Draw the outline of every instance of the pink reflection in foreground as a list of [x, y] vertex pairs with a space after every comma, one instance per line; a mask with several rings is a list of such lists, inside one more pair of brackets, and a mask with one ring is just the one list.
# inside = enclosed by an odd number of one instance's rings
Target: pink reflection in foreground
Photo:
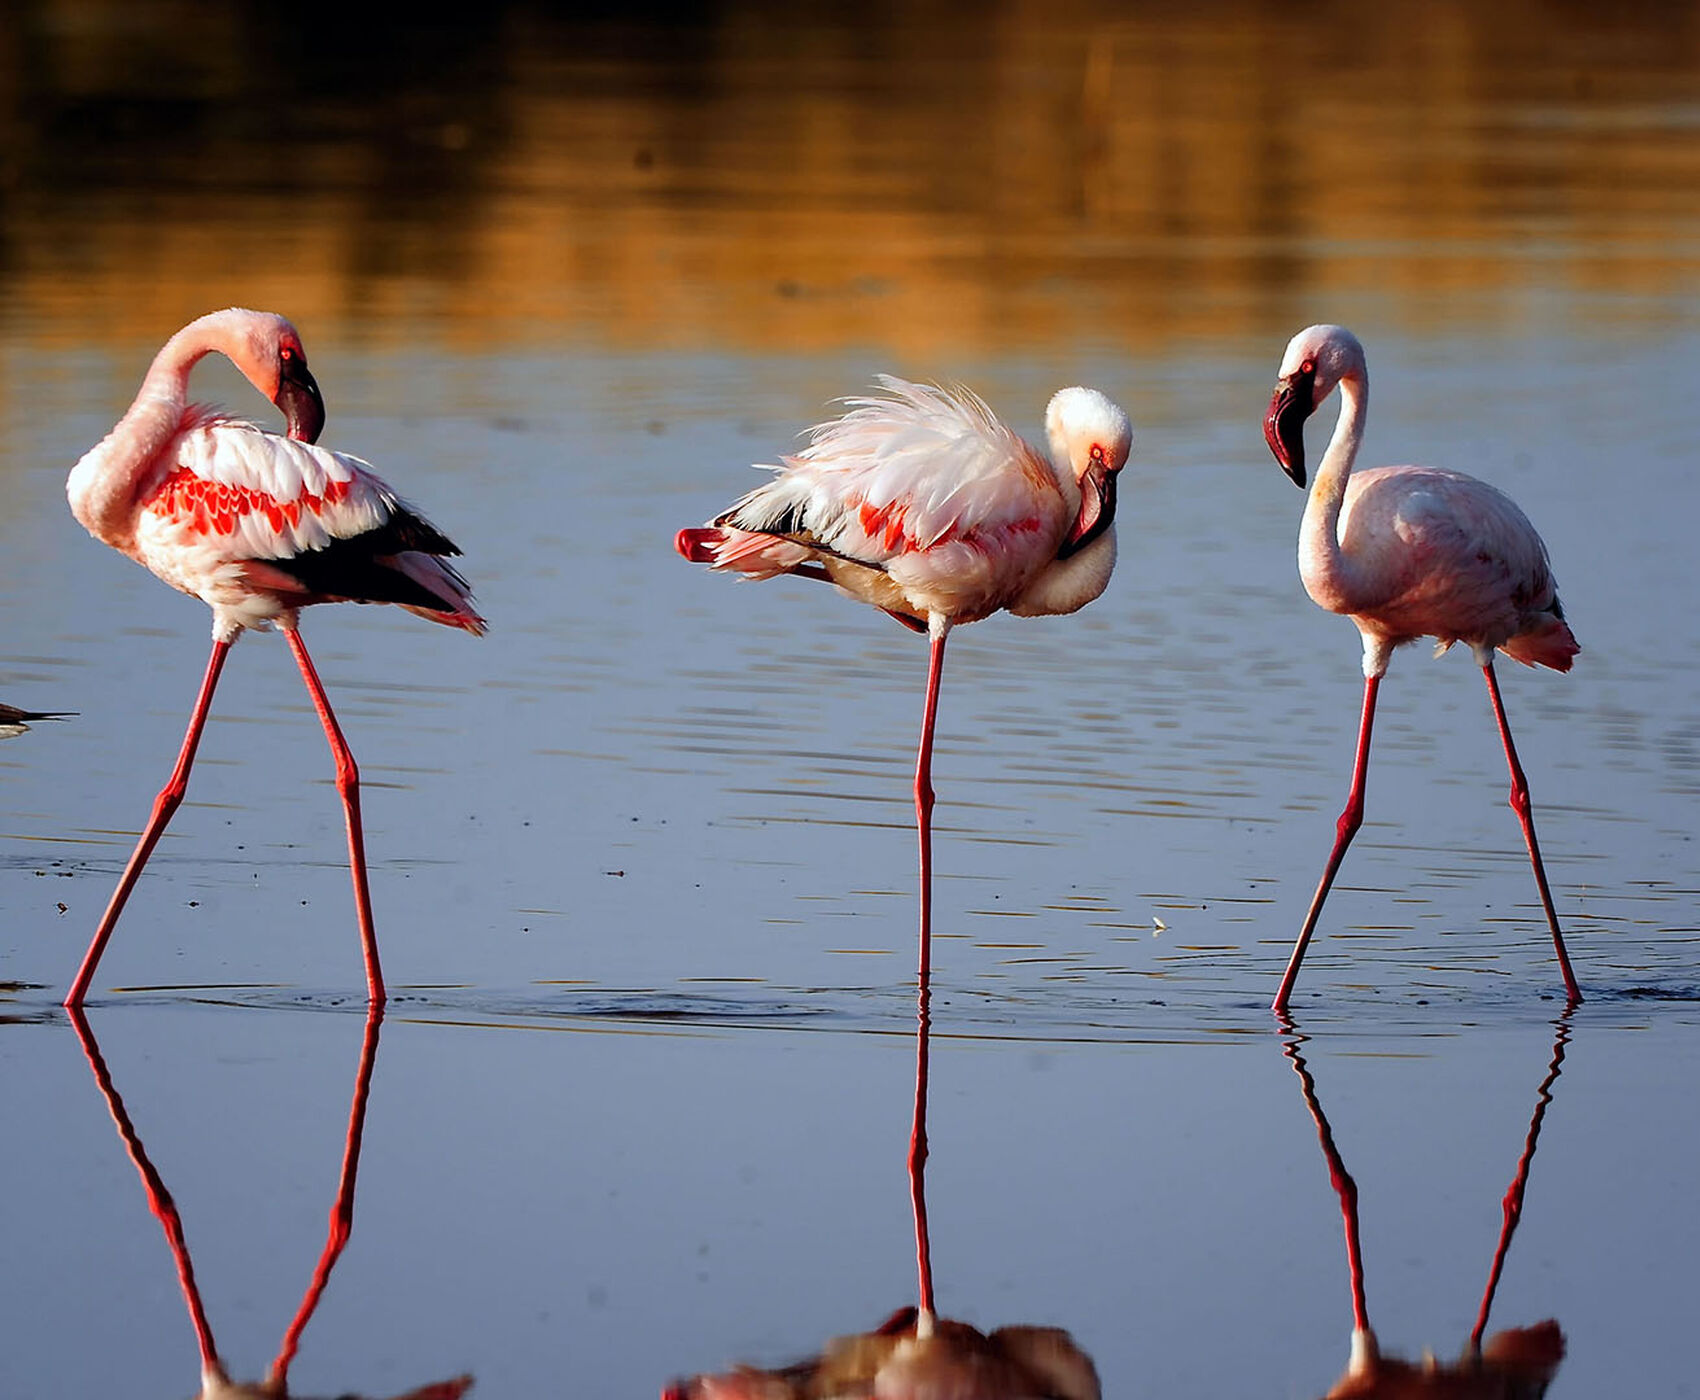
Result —
[[[280, 1343], [279, 1350], [265, 1379], [258, 1383], [232, 1382], [219, 1356], [199, 1291], [180, 1216], [172, 1197], [148, 1155], [118, 1093], [88, 1021], [78, 1006], [67, 1011], [127, 1152], [142, 1179], [151, 1210], [162, 1225], [176, 1263], [181, 1286], [197, 1338], [201, 1360], [201, 1388], [196, 1400], [290, 1400], [287, 1377], [303, 1332], [320, 1301], [332, 1271], [351, 1234], [356, 1180], [363, 1127], [382, 1018], [382, 1007], [373, 1004], [368, 1011], [347, 1131], [337, 1194], [330, 1215], [329, 1232], [305, 1294]], [[392, 1400], [458, 1400], [473, 1383], [470, 1375], [419, 1387]], [[350, 1393], [339, 1400], [361, 1400]]]
[[1316, 1092], [1314, 1080], [1299, 1049], [1306, 1039], [1288, 1018], [1283, 1018], [1288, 1034], [1282, 1049], [1297, 1073], [1341, 1205], [1354, 1314], [1352, 1348], [1347, 1370], [1323, 1400], [1540, 1400], [1565, 1356], [1565, 1339], [1557, 1321], [1548, 1319], [1528, 1327], [1507, 1329], [1482, 1340], [1511, 1240], [1520, 1220], [1529, 1171], [1553, 1085], [1560, 1073], [1570, 1033], [1569, 1009], [1559, 1018], [1549, 1068], [1537, 1091], [1537, 1102], [1512, 1182], [1503, 1200], [1503, 1220], [1474, 1327], [1459, 1359], [1444, 1363], [1430, 1355], [1415, 1363], [1382, 1354], [1368, 1316], [1360, 1240], [1357, 1185], [1347, 1171]]
[[724, 1374], [696, 1376], [664, 1387], [660, 1400], [882, 1400], [1100, 1400], [1101, 1392], [1095, 1366], [1063, 1329], [1015, 1325], [984, 1334], [968, 1324], [936, 1316], [924, 1182], [928, 1148], [926, 1121], [930, 1036], [930, 978], [924, 963], [919, 981], [914, 1115], [907, 1163], [915, 1228], [920, 1306], [903, 1306], [875, 1330], [832, 1339], [817, 1356], [773, 1370], [742, 1366]]

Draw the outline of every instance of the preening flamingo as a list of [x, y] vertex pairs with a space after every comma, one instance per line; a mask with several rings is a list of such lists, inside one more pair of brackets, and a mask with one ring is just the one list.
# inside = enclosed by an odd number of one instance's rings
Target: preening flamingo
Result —
[[1021, 616], [1072, 613], [1102, 594], [1115, 561], [1116, 475], [1127, 460], [1133, 431], [1126, 413], [1097, 390], [1075, 387], [1054, 394], [1046, 414], [1050, 458], [1030, 447], [966, 388], [947, 389], [880, 375], [881, 396], [851, 398], [843, 415], [813, 428], [808, 445], [706, 527], [681, 530], [675, 545], [684, 558], [756, 579], [792, 574], [828, 582], [930, 637], [930, 662], [914, 789], [920, 852], [920, 966], [925, 976], [930, 957], [932, 748], [944, 646], [950, 628], [1006, 610]]
[[[93, 938], [64, 1004], [80, 1005], [118, 917], [153, 848], [183, 797], [210, 702], [231, 644], [242, 630], [278, 626], [285, 634], [331, 746], [346, 819], [351, 870], [371, 1002], [384, 1000], [363, 848], [357, 768], [297, 629], [299, 609], [310, 604], [339, 601], [395, 603], [433, 621], [481, 634], [486, 625], [473, 609], [467, 581], [444, 559], [460, 551], [357, 458], [314, 446], [326, 414], [297, 330], [281, 315], [230, 308], [201, 317], [173, 335], [155, 357], [135, 401], [108, 436], [77, 463], [66, 485], [72, 512], [93, 536], [128, 556], [180, 591], [202, 598], [213, 610], [211, 655], [179, 756]], [[287, 437], [187, 401], [188, 378], [197, 361], [215, 351], [225, 355], [286, 415]]]
[[1363, 435], [1368, 397], [1367, 361], [1359, 339], [1343, 327], [1323, 324], [1299, 332], [1288, 344], [1264, 425], [1265, 438], [1282, 468], [1301, 489], [1306, 483], [1302, 425], [1337, 386], [1343, 406], [1311, 487], [1299, 537], [1300, 573], [1308, 594], [1320, 607], [1349, 616], [1362, 633], [1365, 688], [1352, 784], [1333, 848], [1272, 1006], [1286, 1008], [1305, 951], [1347, 847], [1362, 823], [1365, 782], [1377, 690], [1395, 646], [1427, 636], [1435, 638], [1440, 652], [1459, 641], [1469, 646], [1483, 672], [1511, 774], [1510, 802], [1520, 821], [1570, 1003], [1582, 1001], [1557, 920], [1533, 824], [1528, 784], [1514, 747], [1492, 663], [1496, 648], [1524, 664], [1568, 671], [1579, 648], [1560, 606], [1543, 542], [1516, 503], [1495, 488], [1464, 474], [1420, 465], [1353, 470]]
[[58, 720], [70, 717], [72, 712], [38, 712], [26, 710], [0, 703], [0, 739], [15, 737], [27, 731], [30, 723], [45, 720]]

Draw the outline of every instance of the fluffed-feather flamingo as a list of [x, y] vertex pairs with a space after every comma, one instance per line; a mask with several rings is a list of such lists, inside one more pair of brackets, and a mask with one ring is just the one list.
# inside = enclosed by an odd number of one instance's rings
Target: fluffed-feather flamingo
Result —
[[[281, 628], [330, 742], [346, 819], [350, 864], [371, 1002], [385, 1000], [363, 851], [357, 768], [297, 628], [299, 610], [311, 604], [341, 601], [394, 603], [436, 622], [480, 634], [485, 630], [466, 581], [446, 559], [460, 551], [357, 458], [315, 446], [326, 413], [297, 329], [280, 315], [234, 308], [200, 317], [172, 336], [158, 352], [132, 405], [111, 432], [73, 467], [66, 488], [72, 512], [92, 535], [144, 566], [174, 588], [202, 599], [213, 609], [212, 651], [179, 756], [89, 946], [65, 1004], [80, 1006], [114, 926], [151, 852], [183, 798], [210, 702], [230, 647], [241, 631]], [[224, 355], [286, 416], [286, 437], [187, 400], [193, 366], [213, 351]]]
[[1425, 466], [1392, 466], [1353, 471], [1368, 413], [1368, 371], [1363, 346], [1346, 328], [1322, 323], [1298, 332], [1287, 346], [1264, 424], [1265, 439], [1285, 473], [1302, 489], [1306, 483], [1302, 425], [1337, 386], [1343, 399], [1340, 414], [1310, 489], [1299, 538], [1300, 573], [1305, 589], [1320, 607], [1349, 616], [1362, 634], [1365, 687], [1351, 788], [1333, 846], [1272, 1007], [1286, 1009], [1309, 940], [1349, 843], [1362, 823], [1367, 765], [1378, 686], [1396, 646], [1425, 637], [1435, 637], [1439, 652], [1460, 641], [1469, 647], [1483, 672], [1511, 775], [1510, 804], [1518, 815], [1570, 1004], [1582, 1001], [1557, 919], [1534, 828], [1528, 785], [1512, 739], [1493, 666], [1496, 649], [1527, 665], [1569, 671], [1580, 648], [1563, 615], [1543, 541], [1518, 506], [1502, 491], [1462, 473]]
[[1127, 413], [1096, 390], [1074, 386], [1055, 393], [1046, 412], [1049, 457], [1024, 442], [975, 394], [880, 375], [882, 394], [846, 399], [846, 412], [812, 429], [807, 446], [772, 469], [775, 475], [704, 527], [681, 530], [675, 546], [686, 559], [758, 580], [788, 574], [826, 581], [930, 637], [929, 671], [914, 787], [920, 857], [920, 967], [925, 977], [930, 958], [932, 749], [945, 639], [951, 628], [1005, 610], [1020, 616], [1073, 613], [1103, 593], [1115, 562], [1116, 480], [1132, 445]]

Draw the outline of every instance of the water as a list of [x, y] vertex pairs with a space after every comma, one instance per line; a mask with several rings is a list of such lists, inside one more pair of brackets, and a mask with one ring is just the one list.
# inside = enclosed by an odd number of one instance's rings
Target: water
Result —
[[[476, 641], [389, 609], [317, 608], [303, 626], [363, 769], [373, 893], [393, 1001], [375, 1055], [353, 1233], [302, 1336], [292, 1392], [389, 1396], [470, 1373], [478, 1395], [653, 1395], [674, 1376], [800, 1357], [915, 1300], [905, 1161], [914, 1045], [912, 766], [925, 648], [876, 614], [800, 581], [734, 586], [672, 556], [672, 531], [718, 511], [806, 426], [880, 370], [967, 381], [1030, 434], [1058, 384], [1095, 383], [1135, 419], [1111, 589], [1076, 618], [987, 621], [953, 635], [940, 712], [930, 1207], [940, 1309], [980, 1326], [1061, 1325], [1096, 1362], [1106, 1393], [1322, 1395], [1344, 1371], [1353, 1317], [1339, 1206], [1301, 1087], [1267, 1007], [1343, 801], [1360, 690], [1356, 633], [1303, 598], [1292, 559], [1301, 502], [1257, 431], [1285, 339], [1310, 320], [1345, 321], [1365, 339], [1375, 386], [1366, 458], [1461, 466], [1511, 491], [1544, 534], [1583, 653], [1570, 676], [1500, 669], [1582, 988], [1488, 1331], [1557, 1318], [1570, 1343], [1552, 1394], [1686, 1393], [1697, 1028], [1695, 631], [1688, 621], [1700, 279], [1700, 36], [1687, 13], [1649, 7], [1626, 19], [1440, 5], [1362, 16], [1245, 4], [1193, 16], [940, 7], [797, 16], [758, 6], [573, 24], [522, 5], [300, 48], [269, 11], [234, 6], [183, 47], [175, 8], [41, 6], [0, 23], [12, 89], [0, 210], [0, 701], [79, 714], [0, 744], [0, 965], [8, 1267], [0, 1277], [0, 1396], [190, 1393], [198, 1363], [171, 1256], [73, 1028], [55, 1008], [175, 750], [205, 655], [207, 613], [86, 538], [63, 507], [63, 473], [124, 409], [156, 345], [196, 313], [231, 302], [284, 309], [300, 326], [331, 412], [325, 442], [370, 458], [461, 545], [492, 634]], [[179, 1210], [217, 1349], [233, 1376], [262, 1376], [312, 1277], [337, 1182], [361, 1045], [360, 967], [329, 756], [283, 646], [256, 636], [233, 653], [191, 787], [104, 960], [88, 1018], [116, 1091]], [[1367, 811], [1294, 1002], [1306, 1062], [1360, 1200], [1368, 1315], [1388, 1354], [1456, 1356], [1469, 1336], [1563, 1006], [1482, 685], [1468, 659], [1408, 650], [1383, 688]], [[196, 392], [259, 414], [242, 380], [208, 364]]]

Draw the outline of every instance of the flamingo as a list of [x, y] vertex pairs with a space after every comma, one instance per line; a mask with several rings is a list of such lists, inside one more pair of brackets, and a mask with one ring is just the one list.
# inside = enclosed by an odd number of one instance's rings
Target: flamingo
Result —
[[0, 704], [0, 739], [16, 737], [27, 731], [30, 723], [45, 720], [59, 720], [70, 717], [73, 712], [38, 712], [22, 709], [5, 704]]
[[1582, 1002], [1558, 923], [1533, 824], [1529, 791], [1507, 721], [1493, 664], [1496, 649], [1523, 663], [1568, 672], [1580, 648], [1563, 615], [1543, 542], [1519, 507], [1498, 489], [1462, 473], [1424, 466], [1382, 467], [1353, 472], [1368, 408], [1368, 374], [1363, 346], [1345, 327], [1323, 324], [1300, 331], [1288, 344], [1264, 425], [1265, 438], [1283, 470], [1302, 489], [1306, 483], [1302, 425], [1338, 385], [1343, 406], [1311, 487], [1299, 538], [1300, 573], [1308, 594], [1320, 607], [1349, 616], [1362, 634], [1365, 687], [1351, 788], [1330, 855], [1272, 1007], [1286, 1009], [1304, 953], [1347, 847], [1362, 822], [1366, 772], [1377, 691], [1395, 646], [1426, 636], [1436, 638], [1438, 655], [1456, 642], [1467, 644], [1483, 672], [1510, 771], [1510, 804], [1519, 819], [1570, 1004]]
[[[105, 439], [82, 458], [70, 473], [66, 489], [73, 515], [94, 537], [125, 554], [180, 591], [202, 598], [213, 610], [211, 654], [178, 759], [108, 905], [64, 1004], [80, 1006], [110, 935], [147, 859], [181, 801], [216, 684], [232, 644], [241, 631], [280, 627], [292, 652], [331, 746], [346, 822], [351, 872], [371, 1003], [381, 1005], [385, 997], [372, 918], [361, 827], [357, 768], [298, 630], [298, 611], [309, 604], [340, 601], [395, 603], [430, 620], [482, 635], [486, 625], [472, 608], [468, 583], [444, 557], [460, 553], [452, 542], [409, 506], [360, 459], [314, 446], [326, 414], [297, 329], [281, 315], [234, 308], [204, 315], [173, 335], [157, 354], [132, 405]], [[189, 374], [204, 355], [223, 353], [286, 416], [286, 437], [186, 400]]]
[[1073, 386], [1055, 393], [1046, 411], [1049, 459], [1005, 426], [976, 394], [879, 375], [883, 395], [849, 398], [843, 415], [811, 429], [808, 445], [706, 527], [680, 530], [675, 547], [686, 559], [757, 580], [789, 574], [828, 582], [930, 638], [930, 660], [914, 787], [920, 860], [920, 970], [924, 979], [930, 963], [932, 749], [944, 647], [950, 628], [1006, 610], [1021, 617], [1072, 613], [1101, 595], [1115, 561], [1116, 480], [1130, 450], [1132, 429], [1126, 413], [1097, 390]]

